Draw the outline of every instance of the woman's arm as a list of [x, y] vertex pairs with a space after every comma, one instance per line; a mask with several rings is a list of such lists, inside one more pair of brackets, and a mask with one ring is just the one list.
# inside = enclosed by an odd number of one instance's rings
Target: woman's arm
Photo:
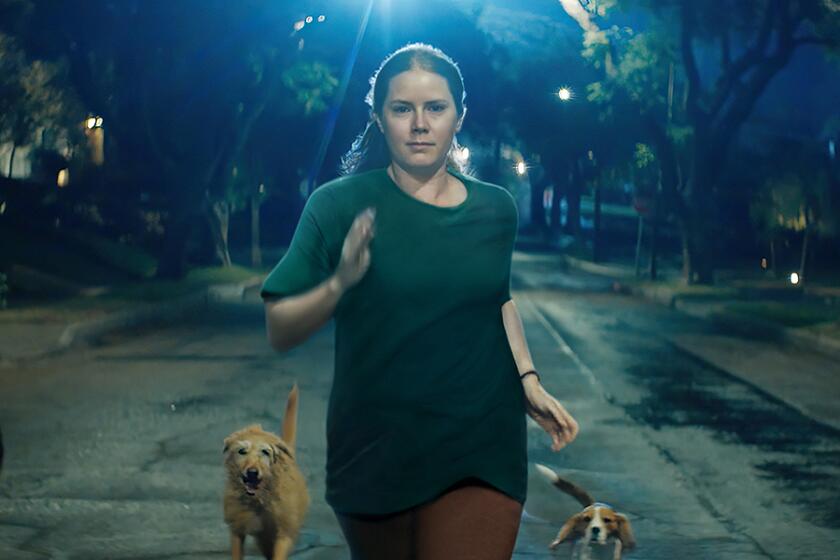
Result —
[[359, 282], [369, 268], [371, 259], [369, 244], [375, 233], [374, 219], [376, 211], [372, 208], [367, 208], [356, 216], [344, 240], [339, 264], [333, 274], [312, 289], [302, 293], [275, 299], [266, 300], [265, 305], [267, 334], [270, 345], [278, 351], [285, 351], [303, 342], [331, 318], [339, 301], [346, 291]]
[[[578, 424], [560, 403], [543, 388], [538, 377], [534, 375], [529, 375], [522, 378], [522, 382], [526, 404], [526, 412], [552, 437], [552, 450], [558, 451], [576, 438], [579, 428]], [[502, 312], [503, 322], [509, 344], [519, 373], [524, 373], [535, 368], [527, 344], [521, 319], [515, 304], [512, 299], [502, 305]]]
[[[524, 329], [518, 310], [512, 298], [502, 305], [502, 314], [503, 322], [507, 337], [517, 368], [519, 374], [535, 369], [525, 336]], [[531, 384], [538, 381], [536, 376], [530, 375], [522, 379], [523, 384]]]
[[269, 344], [277, 351], [286, 351], [303, 342], [311, 335], [318, 330], [331, 318], [344, 290], [336, 275], [332, 275], [325, 281], [308, 291], [301, 294], [265, 301], [266, 326]]

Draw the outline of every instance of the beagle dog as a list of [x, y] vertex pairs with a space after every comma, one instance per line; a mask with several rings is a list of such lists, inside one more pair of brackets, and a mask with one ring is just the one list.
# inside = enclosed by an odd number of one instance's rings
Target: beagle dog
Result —
[[573, 497], [585, 508], [566, 521], [549, 547], [554, 551], [562, 542], [573, 541], [572, 559], [591, 560], [591, 544], [606, 546], [611, 538], [614, 542], [613, 560], [620, 560], [624, 549], [633, 549], [636, 545], [629, 519], [606, 503], [596, 502], [586, 490], [559, 476], [555, 471], [541, 464], [535, 464], [537, 470], [557, 488]]

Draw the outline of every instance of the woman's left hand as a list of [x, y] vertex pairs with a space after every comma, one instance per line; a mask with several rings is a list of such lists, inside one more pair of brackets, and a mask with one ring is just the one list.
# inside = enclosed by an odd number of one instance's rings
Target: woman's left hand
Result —
[[522, 379], [526, 402], [526, 410], [529, 416], [535, 420], [552, 438], [552, 451], [558, 451], [574, 440], [578, 433], [579, 427], [576, 421], [556, 399], [546, 391], [535, 376], [529, 375]]

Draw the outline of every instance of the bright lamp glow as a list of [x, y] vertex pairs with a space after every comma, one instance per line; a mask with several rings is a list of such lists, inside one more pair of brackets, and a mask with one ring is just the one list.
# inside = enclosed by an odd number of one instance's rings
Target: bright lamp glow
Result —
[[86, 121], [86, 127], [89, 129], [93, 129], [96, 125], [96, 118], [94, 117], [89, 117]]
[[325, 15], [320, 15], [318, 18], [317, 22], [321, 23], [325, 21], [326, 17]]
[[308, 24], [312, 23], [314, 18], [312, 16], [308, 16], [307, 18], [306, 16], [305, 22]]
[[469, 159], [470, 155], [470, 151], [468, 147], [463, 147], [461, 151], [461, 155], [464, 160], [465, 160]]
[[557, 93], [559, 99], [563, 101], [569, 101], [572, 97], [572, 90], [567, 87], [561, 87]]
[[59, 171], [57, 178], [57, 186], [60, 188], [66, 187], [69, 183], [69, 169], [65, 168]]
[[519, 162], [518, 162], [516, 166], [516, 171], [519, 176], [525, 175], [527, 168], [525, 162], [521, 161]]
[[791, 284], [796, 285], [798, 285], [800, 281], [800, 277], [799, 277], [798, 273], [794, 272], [790, 274], [790, 280]]
[[296, 31], [300, 31], [306, 25], [305, 22], [306, 21], [301, 20], [294, 23], [294, 30]]

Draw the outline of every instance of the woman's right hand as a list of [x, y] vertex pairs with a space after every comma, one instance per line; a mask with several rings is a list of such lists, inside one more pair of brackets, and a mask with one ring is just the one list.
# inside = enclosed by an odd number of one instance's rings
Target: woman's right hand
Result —
[[356, 216], [345, 238], [342, 249], [341, 258], [335, 274], [342, 291], [345, 291], [359, 282], [369, 268], [371, 259], [369, 244], [374, 235], [375, 208], [369, 207]]

